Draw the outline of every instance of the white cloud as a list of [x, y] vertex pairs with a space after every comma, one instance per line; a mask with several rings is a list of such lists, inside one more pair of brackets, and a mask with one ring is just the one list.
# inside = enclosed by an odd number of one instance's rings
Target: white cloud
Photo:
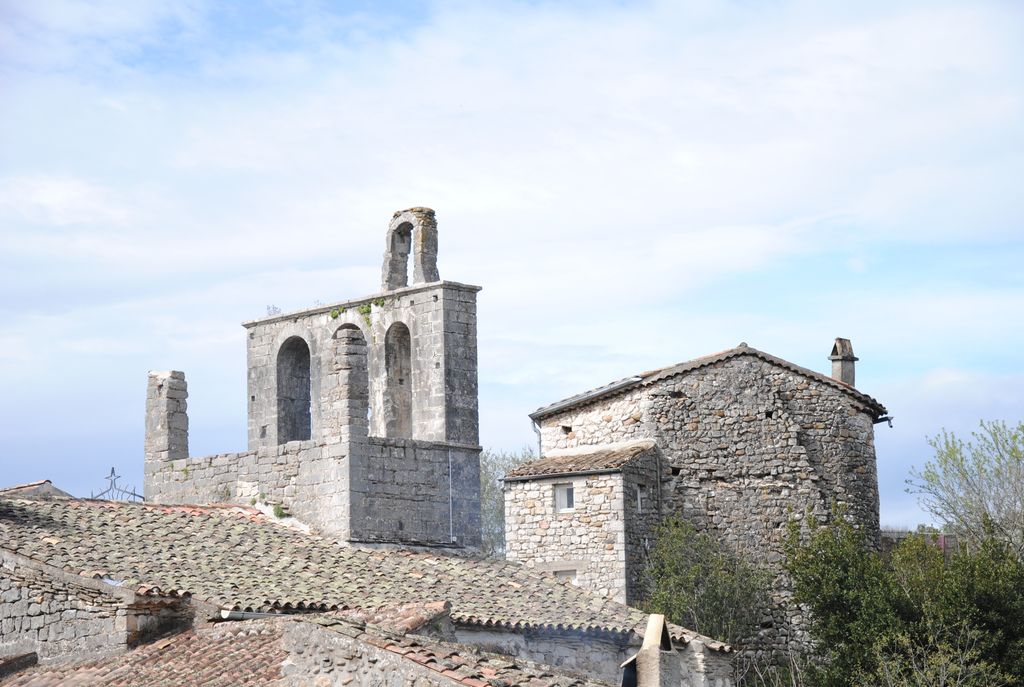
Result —
[[63, 227], [80, 224], [103, 224], [124, 225], [129, 217], [129, 211], [116, 197], [116, 191], [78, 178], [43, 175], [0, 179], [0, 217], [11, 223], [29, 223]]
[[[81, 383], [97, 385], [110, 373], [127, 389], [150, 367], [183, 367], [211, 396], [194, 408], [226, 423], [238, 399], [242, 352], [236, 323], [274, 304], [288, 309], [376, 291], [384, 231], [392, 210], [421, 204], [438, 209], [443, 277], [480, 284], [481, 379], [497, 395], [483, 411], [489, 437], [515, 437], [529, 427], [509, 414], [617, 377], [734, 345], [741, 340], [817, 368], [834, 334], [854, 337], [868, 383], [912, 367], [911, 386], [931, 368], [997, 364], [1020, 337], [1021, 284], [965, 285], [915, 263], [915, 247], [1017, 243], [1024, 209], [1014, 186], [1024, 167], [1012, 144], [1021, 138], [1023, 56], [1018, 8], [1002, 4], [825, 7], [802, 2], [759, 7], [675, 2], [568, 6], [438, 4], [405, 26], [379, 15], [340, 16], [314, 3], [273, 4], [289, 20], [246, 33], [247, 8], [225, 18], [203, 3], [131, 2], [3, 4], [2, 10], [5, 158], [0, 164], [1, 261], [6, 320], [0, 334], [9, 361], [61, 361], [32, 391], [42, 398], [59, 393], [71, 360], [88, 360]], [[881, 256], [901, 252], [920, 283], [888, 293], [896, 273]], [[986, 412], [985, 398], [968, 395], [971, 407], [944, 407], [945, 418]], [[899, 405], [917, 398], [877, 385], [880, 399]], [[819, 273], [833, 259], [837, 274]]]

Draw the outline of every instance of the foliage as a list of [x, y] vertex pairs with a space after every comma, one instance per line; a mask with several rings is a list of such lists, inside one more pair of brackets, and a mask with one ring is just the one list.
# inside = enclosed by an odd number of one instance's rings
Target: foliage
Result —
[[1024, 421], [1013, 428], [1000, 421], [990, 422], [981, 421], [979, 432], [972, 433], [973, 441], [966, 443], [951, 433], [945, 432], [929, 440], [935, 451], [934, 459], [926, 463], [922, 471], [913, 471], [908, 491], [918, 494], [921, 506], [941, 521], [949, 524], [958, 533], [977, 541], [994, 536], [1010, 544], [1019, 558], [1024, 558]]
[[503, 557], [505, 544], [504, 533], [504, 502], [503, 481], [506, 474], [515, 467], [536, 457], [533, 447], [526, 446], [516, 452], [497, 451], [485, 448], [480, 457], [482, 550], [487, 557]]
[[357, 312], [363, 316], [367, 316], [371, 313], [372, 309], [372, 305], [370, 303], [366, 303], [361, 305], [357, 307]]
[[826, 528], [810, 520], [810, 538], [801, 544], [798, 526], [791, 526], [787, 546], [786, 566], [794, 582], [794, 600], [811, 608], [810, 631], [816, 643], [818, 662], [810, 671], [816, 683], [825, 687], [851, 684], [849, 676], [873, 672], [876, 666], [876, 659], [870, 650], [879, 636], [891, 636], [897, 629], [896, 598], [891, 575], [879, 556], [869, 553], [863, 534], [843, 519], [840, 511], [834, 525]]
[[737, 687], [803, 687], [807, 684], [804, 678], [806, 670], [806, 661], [801, 656], [791, 655], [784, 657], [780, 660], [773, 660], [766, 656], [744, 654], [740, 653], [734, 663], [733, 676]]
[[280, 519], [288, 516], [287, 510], [280, 504], [273, 504], [273, 512], [275, 517]]
[[982, 634], [965, 623], [956, 623], [948, 627], [937, 627], [931, 632], [917, 637], [904, 633], [876, 644], [873, 652], [879, 666], [875, 674], [860, 678], [858, 687], [969, 687], [996, 687], [1007, 684], [1006, 677], [993, 664], [982, 657], [978, 647]]
[[656, 543], [650, 552], [646, 576], [647, 597], [643, 605], [647, 612], [664, 614], [669, 620], [703, 634], [735, 645], [751, 635], [768, 601], [767, 591], [769, 582], [767, 574], [736, 551], [732, 550], [707, 533], [697, 531], [692, 525], [677, 517], [671, 517], [661, 524], [656, 533]]
[[794, 525], [787, 544], [787, 566], [794, 583], [795, 600], [809, 607], [814, 661], [807, 671], [809, 684], [825, 687], [865, 687], [872, 684], [890, 687], [975, 687], [1019, 684], [1013, 676], [1024, 676], [1024, 565], [1005, 542], [991, 537], [975, 546], [956, 552], [949, 563], [927, 532], [905, 538], [887, 559], [867, 546], [863, 536], [839, 515], [829, 527], [812, 524], [805, 542]]

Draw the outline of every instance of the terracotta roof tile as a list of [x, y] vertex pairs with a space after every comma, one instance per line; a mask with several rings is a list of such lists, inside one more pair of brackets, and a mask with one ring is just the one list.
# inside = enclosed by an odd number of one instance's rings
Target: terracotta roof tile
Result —
[[[286, 527], [254, 509], [240, 506], [181, 506], [83, 500], [40, 501], [0, 499], [0, 547], [70, 572], [101, 571], [104, 578], [151, 595], [191, 596], [224, 609], [247, 611], [272, 611], [360, 609], [369, 612], [432, 600], [451, 601], [450, 619], [459, 624], [509, 628], [561, 628], [588, 632], [642, 635], [647, 616], [642, 612], [511, 562], [405, 551], [360, 549]], [[694, 635], [680, 628], [679, 641], [688, 642]]]
[[281, 666], [287, 655], [280, 645], [281, 632], [278, 626], [268, 623], [232, 623], [205, 630], [187, 632], [142, 646], [124, 654], [81, 662], [33, 667], [8, 678], [4, 687], [84, 687], [120, 685], [146, 685], [150, 687], [276, 687], [283, 684]]
[[530, 477], [549, 476], [565, 474], [605, 472], [618, 471], [639, 455], [654, 448], [655, 442], [648, 440], [635, 441], [552, 451], [539, 459], [522, 464], [507, 474], [506, 480], [524, 479]]

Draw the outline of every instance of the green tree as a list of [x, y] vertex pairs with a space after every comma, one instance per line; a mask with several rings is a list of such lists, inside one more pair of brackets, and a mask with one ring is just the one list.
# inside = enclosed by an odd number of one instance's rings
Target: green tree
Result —
[[843, 519], [841, 511], [832, 525], [823, 526], [812, 520], [807, 540], [802, 542], [796, 522], [791, 528], [787, 543], [786, 565], [794, 584], [794, 600], [810, 608], [809, 622], [817, 663], [809, 667], [812, 683], [825, 687], [848, 687], [856, 675], [876, 673], [878, 658], [871, 650], [879, 636], [892, 636], [898, 628], [894, 579], [878, 555], [869, 550], [863, 534]]
[[908, 491], [918, 495], [921, 506], [941, 522], [948, 524], [958, 533], [977, 541], [994, 536], [1008, 543], [1020, 558], [1024, 558], [1024, 421], [1013, 428], [1000, 421], [988, 422], [982, 421], [978, 432], [972, 433], [973, 441], [966, 443], [955, 435], [945, 431], [929, 440], [935, 451], [934, 459], [927, 462], [922, 470], [912, 472]]
[[793, 579], [795, 599], [809, 608], [814, 662], [807, 672], [811, 683], [820, 687], [863, 687], [881, 685], [888, 687], [990, 687], [1019, 684], [1014, 676], [1024, 676], [1024, 565], [1006, 543], [992, 537], [956, 553], [948, 564], [929, 532], [918, 533], [903, 540], [888, 559], [866, 546], [862, 534], [841, 518], [827, 526], [814, 525], [803, 541], [794, 525], [787, 546], [787, 567]]
[[767, 603], [769, 578], [763, 570], [707, 533], [697, 531], [693, 526], [677, 517], [667, 519], [657, 530], [655, 546], [650, 550], [646, 584], [647, 593], [643, 608], [649, 612], [663, 614], [671, 621], [710, 637], [734, 644], [750, 637]]
[[480, 455], [482, 550], [487, 557], [499, 557], [504, 555], [505, 544], [504, 531], [504, 501], [503, 484], [505, 475], [515, 467], [536, 457], [536, 453], [532, 447], [527, 446], [515, 452], [501, 451], [486, 449]]

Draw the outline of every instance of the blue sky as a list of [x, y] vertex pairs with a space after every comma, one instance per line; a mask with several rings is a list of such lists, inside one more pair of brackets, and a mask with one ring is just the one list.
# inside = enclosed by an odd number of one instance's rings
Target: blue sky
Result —
[[244, 448], [245, 362], [242, 321], [263, 315], [268, 305], [291, 309], [375, 292], [387, 222], [393, 210], [427, 204], [439, 213], [441, 276], [485, 286], [479, 300], [482, 443], [509, 450], [533, 441], [526, 414], [538, 406], [622, 376], [727, 348], [741, 341], [822, 372], [834, 336], [850, 337], [859, 356], [858, 386], [887, 405], [896, 422], [877, 431], [883, 522], [909, 526], [925, 518], [903, 489], [909, 469], [931, 455], [925, 438], [945, 428], [968, 434], [980, 419], [1024, 420], [1024, 192], [1024, 7], [1017, 2], [922, 3], [712, 2], [329, 3], [294, 0], [237, 3], [191, 2], [0, 2], [0, 483], [49, 478], [79, 495], [100, 489], [110, 465], [141, 486], [143, 402], [148, 369], [184, 369], [189, 381], [193, 455]]

